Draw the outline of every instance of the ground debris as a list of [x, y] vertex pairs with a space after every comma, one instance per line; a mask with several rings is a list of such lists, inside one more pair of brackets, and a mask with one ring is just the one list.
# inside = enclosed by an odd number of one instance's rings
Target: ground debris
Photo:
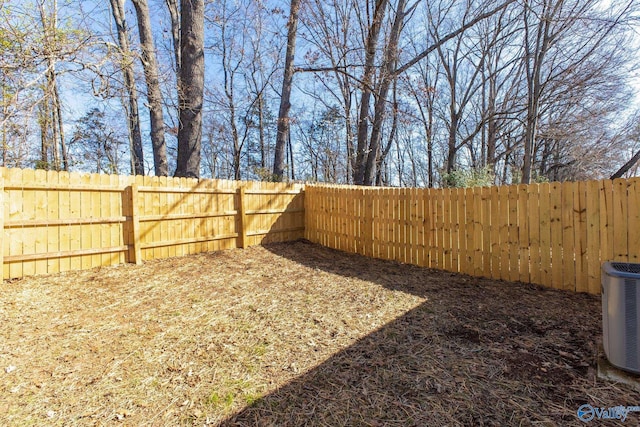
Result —
[[[575, 411], [586, 402], [596, 407], [640, 404], [640, 393], [621, 385], [597, 380], [594, 373], [601, 333], [599, 297], [544, 289], [534, 286], [473, 278], [338, 252], [308, 243], [296, 242], [152, 261], [141, 265], [76, 272], [5, 282], [0, 285], [0, 308], [4, 321], [0, 323], [0, 362], [5, 375], [0, 375], [0, 425], [41, 425], [45, 421], [68, 425], [342, 425], [399, 426], [422, 425], [581, 425]], [[637, 422], [639, 414], [630, 414], [627, 423]]]

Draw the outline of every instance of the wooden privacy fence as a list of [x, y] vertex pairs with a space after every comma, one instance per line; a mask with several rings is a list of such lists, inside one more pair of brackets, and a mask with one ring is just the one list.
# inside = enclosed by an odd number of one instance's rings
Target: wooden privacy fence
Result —
[[535, 283], [555, 288], [595, 293], [600, 293], [600, 265], [605, 261], [640, 262], [640, 179], [558, 183], [458, 189], [412, 189], [309, 185], [170, 178], [95, 175], [0, 168], [0, 223], [2, 227], [0, 261], [5, 279], [177, 256], [280, 241], [289, 241], [304, 237], [318, 244], [363, 255], [478, 276]]
[[295, 240], [304, 236], [304, 214], [303, 185], [155, 177], [100, 175], [83, 175], [72, 173], [1, 168], [0, 201], [5, 209], [0, 209], [0, 222], [4, 231], [0, 235], [2, 251], [0, 261], [5, 279], [45, 273], [53, 273], [168, 257], [254, 245], [266, 242]]
[[489, 278], [535, 283], [554, 288], [594, 293], [600, 293], [600, 268], [603, 261], [640, 262], [640, 179], [614, 180], [457, 189], [426, 189], [307, 186], [305, 190], [306, 239], [326, 246], [363, 255]]

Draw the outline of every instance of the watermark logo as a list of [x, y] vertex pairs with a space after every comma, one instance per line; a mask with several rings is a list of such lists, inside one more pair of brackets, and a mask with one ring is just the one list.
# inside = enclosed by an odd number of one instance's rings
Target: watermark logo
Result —
[[640, 412], [640, 406], [618, 406], [607, 408], [602, 408], [594, 407], [589, 404], [584, 404], [579, 407], [577, 411], [578, 419], [586, 423], [591, 421], [597, 418], [601, 420], [610, 419], [615, 419], [624, 422], [630, 412]]

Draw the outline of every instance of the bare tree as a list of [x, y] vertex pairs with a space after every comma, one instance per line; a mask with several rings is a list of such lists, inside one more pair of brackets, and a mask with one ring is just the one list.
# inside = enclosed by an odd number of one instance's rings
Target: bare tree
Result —
[[620, 8], [612, 8], [609, 16], [603, 16], [597, 11], [599, 3], [595, 0], [580, 1], [574, 0], [527, 0], [524, 4], [523, 16], [524, 34], [524, 60], [526, 75], [527, 98], [524, 143], [524, 153], [522, 167], [522, 182], [529, 183], [532, 177], [537, 129], [539, 124], [541, 104], [546, 93], [554, 82], [561, 80], [578, 68], [591, 60], [615, 33], [622, 21], [628, 17], [634, 1], [625, 2]]
[[298, 17], [300, 9], [300, 0], [291, 0], [288, 24], [287, 44], [285, 60], [285, 67], [283, 79], [277, 129], [273, 173], [273, 178], [278, 181], [282, 181], [284, 175], [286, 151], [286, 145], [290, 130], [289, 113], [291, 106], [290, 100], [293, 82], [294, 68], [293, 60], [295, 56], [296, 40], [298, 21]]
[[373, 15], [367, 31], [365, 47], [365, 59], [364, 63], [363, 76], [361, 80], [361, 91], [360, 106], [358, 118], [358, 129], [357, 138], [356, 159], [354, 167], [354, 184], [364, 185], [365, 181], [366, 169], [369, 155], [376, 156], [377, 153], [371, 153], [367, 151], [367, 145], [369, 133], [369, 125], [370, 103], [373, 92], [373, 82], [376, 70], [376, 53], [379, 41], [380, 32], [388, 4], [388, 0], [376, 0]]
[[136, 11], [139, 35], [142, 53], [141, 58], [143, 66], [147, 88], [147, 98], [149, 106], [150, 120], [150, 133], [154, 159], [155, 176], [168, 176], [168, 168], [165, 139], [164, 134], [164, 125], [162, 96], [158, 74], [158, 69], [147, 0], [132, 0]]
[[203, 96], [205, 63], [204, 58], [204, 0], [182, 0], [180, 12], [180, 43], [181, 61], [178, 85], [179, 113], [178, 150], [177, 166], [174, 176], [179, 177], [199, 178], [201, 153]]
[[120, 66], [123, 74], [125, 89], [127, 93], [128, 101], [126, 105], [132, 161], [132, 172], [136, 175], [144, 175], [144, 163], [138, 105], [138, 98], [134, 70], [134, 56], [129, 45], [129, 32], [125, 17], [124, 0], [110, 0], [112, 14], [116, 25], [117, 35], [121, 53]]
[[[68, 171], [69, 167], [64, 131], [56, 68], [58, 60], [57, 54], [58, 8], [57, 0], [52, 3], [49, 11], [45, 11], [45, 0], [41, 0], [37, 3], [44, 36], [43, 53], [47, 61], [45, 91], [44, 101], [41, 107], [42, 147], [42, 160], [47, 163], [47, 148], [51, 148], [53, 155], [53, 169], [58, 170], [62, 169]], [[49, 128], [53, 132], [50, 138], [45, 136]], [[62, 153], [62, 165], [60, 161], [59, 148]]]

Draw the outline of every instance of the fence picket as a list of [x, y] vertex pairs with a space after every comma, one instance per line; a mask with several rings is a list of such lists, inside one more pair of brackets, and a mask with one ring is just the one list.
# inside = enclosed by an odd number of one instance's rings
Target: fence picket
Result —
[[574, 241], [575, 247], [574, 251], [575, 261], [575, 290], [579, 292], [589, 292], [586, 252], [587, 218], [586, 209], [586, 183], [582, 182], [577, 182], [573, 184], [574, 194], [574, 226]]
[[573, 290], [575, 283], [575, 261], [574, 250], [575, 246], [574, 225], [575, 220], [573, 183], [569, 182], [565, 182], [561, 184], [562, 192], [562, 205], [561, 210], [562, 232], [562, 247], [561, 251], [562, 255], [562, 289], [569, 290]]
[[542, 274], [541, 267], [540, 250], [541, 246], [540, 241], [540, 230], [541, 226], [540, 209], [540, 184], [534, 184], [528, 187], [528, 198], [526, 208], [525, 220], [528, 221], [529, 255], [530, 259], [529, 268], [529, 279], [532, 283], [541, 284], [541, 278]]
[[500, 191], [499, 187], [490, 187], [490, 206], [491, 213], [490, 236], [490, 240], [488, 248], [490, 251], [491, 266], [490, 277], [494, 279], [499, 279], [501, 275], [500, 237], [501, 216], [500, 213]]
[[482, 215], [483, 219], [480, 232], [482, 237], [482, 245], [481, 252], [483, 265], [482, 266], [482, 277], [492, 277], [491, 266], [492, 259], [491, 258], [491, 250], [492, 245], [491, 238], [491, 223], [492, 219], [491, 214], [491, 187], [481, 187], [481, 195]]
[[499, 278], [503, 280], [509, 280], [510, 256], [509, 229], [509, 186], [503, 186], [499, 188], [499, 201], [500, 199], [499, 207], [500, 211], [499, 222], [499, 226], [500, 242], [499, 246], [501, 255], [500, 256], [500, 274]]
[[516, 281], [520, 279], [519, 266], [520, 261], [519, 256], [519, 246], [518, 239], [519, 235], [518, 228], [518, 185], [511, 185], [509, 188], [509, 238], [508, 242], [510, 255], [509, 256], [509, 280]]
[[522, 282], [530, 282], [530, 252], [529, 229], [530, 221], [528, 207], [528, 186], [522, 184], [517, 186], [518, 196], [517, 206], [518, 212], [518, 238], [519, 280]]
[[613, 208], [613, 238], [612, 242], [613, 260], [624, 262], [628, 262], [628, 243], [627, 224], [628, 215], [627, 192], [627, 184], [626, 180], [620, 179], [613, 180], [613, 192], [612, 196]]
[[473, 226], [473, 267], [472, 274], [481, 278], [484, 274], [483, 251], [483, 229], [482, 225], [485, 220], [482, 203], [482, 187], [475, 187], [473, 190], [473, 219], [474, 217]]
[[587, 254], [588, 288], [590, 293], [597, 293], [600, 289], [601, 274], [600, 273], [600, 261], [602, 257], [600, 253], [600, 231], [601, 223], [600, 200], [601, 195], [600, 186], [598, 181], [588, 181], [587, 186], [586, 208], [587, 210]]

